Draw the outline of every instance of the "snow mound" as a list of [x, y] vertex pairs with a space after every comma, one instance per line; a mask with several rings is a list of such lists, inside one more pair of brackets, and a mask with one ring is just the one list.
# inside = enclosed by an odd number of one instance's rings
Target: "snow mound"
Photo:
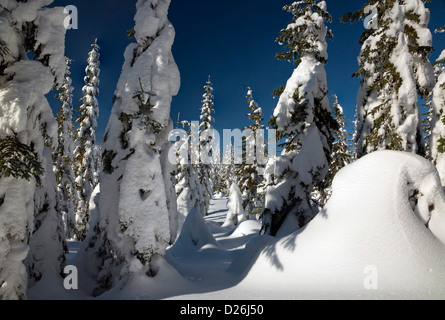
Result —
[[242, 295], [242, 291], [257, 292], [255, 299], [293, 299], [297, 298], [312, 299], [344, 299], [416, 299], [445, 298], [445, 198], [437, 171], [429, 161], [409, 153], [382, 151], [370, 154], [341, 170], [334, 180], [332, 197], [324, 209], [304, 228], [286, 237], [274, 241], [264, 248], [243, 281], [236, 288], [237, 294]]
[[220, 248], [220, 246], [215, 239], [209, 229], [204, 219], [197, 209], [193, 208], [188, 214], [181, 231], [181, 233], [178, 238], [174, 244], [169, 250], [170, 254], [174, 256], [181, 256], [185, 255], [190, 252], [198, 251], [205, 247]]
[[242, 222], [235, 228], [235, 229], [231, 235], [233, 237], [240, 237], [255, 234], [260, 234], [261, 224], [259, 221], [255, 220], [247, 220]]
[[[182, 275], [186, 279], [198, 281], [200, 286], [206, 288], [204, 291], [208, 290], [209, 283], [220, 283], [215, 287], [220, 288], [221, 284], [226, 285], [224, 279], [228, 279], [223, 274], [233, 259], [232, 253], [221, 246], [210, 231], [207, 223], [198, 210], [195, 208], [188, 214], [178, 238], [171, 248], [168, 249], [165, 257], [166, 261]], [[215, 274], [220, 275], [215, 280]], [[188, 288], [193, 291], [192, 287]]]

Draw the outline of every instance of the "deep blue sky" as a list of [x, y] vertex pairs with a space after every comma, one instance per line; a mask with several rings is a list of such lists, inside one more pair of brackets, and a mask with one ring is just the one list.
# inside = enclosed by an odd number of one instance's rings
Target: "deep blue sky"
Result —
[[[273, 90], [285, 84], [295, 66], [290, 63], [275, 60], [275, 55], [281, 48], [274, 40], [292, 18], [290, 14], [282, 10], [283, 5], [289, 4], [293, 0], [172, 0], [168, 17], [176, 29], [176, 36], [173, 53], [181, 74], [181, 88], [178, 96], [173, 98], [171, 116], [175, 122], [180, 111], [182, 120], [198, 120], [204, 84], [210, 74], [214, 89], [216, 117], [215, 128], [222, 133], [223, 129], [241, 129], [249, 123], [246, 117], [246, 87], [251, 85], [255, 99], [263, 109], [266, 125], [278, 100], [272, 98]], [[121, 71], [124, 49], [132, 40], [127, 39], [125, 32], [134, 26], [133, 16], [135, 0], [56, 0], [54, 4], [58, 6], [74, 5], [78, 8], [79, 20], [79, 30], [68, 30], [66, 40], [66, 55], [74, 61], [71, 67], [74, 90], [74, 109], [79, 108], [87, 56], [96, 37], [101, 48], [101, 66], [99, 106], [100, 112], [97, 133], [98, 144], [102, 142], [112, 105], [112, 98]], [[338, 21], [343, 14], [361, 8], [365, 1], [351, 0], [326, 0], [334, 22], [328, 25], [334, 33], [334, 39], [328, 42], [329, 61], [326, 67], [330, 95], [336, 93], [350, 123], [354, 117], [359, 80], [350, 76], [358, 69], [357, 59], [360, 49], [358, 42], [364, 28], [362, 23], [343, 24]], [[434, 0], [426, 6], [431, 9], [431, 21], [429, 26], [433, 30], [445, 24], [445, 0]], [[429, 59], [433, 62], [445, 47], [445, 34], [433, 34], [435, 51]], [[60, 107], [60, 103], [55, 99], [49, 99], [55, 114]]]

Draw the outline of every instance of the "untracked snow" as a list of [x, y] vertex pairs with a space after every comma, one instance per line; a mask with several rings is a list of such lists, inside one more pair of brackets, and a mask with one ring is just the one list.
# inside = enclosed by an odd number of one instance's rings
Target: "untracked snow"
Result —
[[[164, 258], [156, 256], [152, 264], [160, 271], [154, 278], [136, 272], [128, 280], [125, 288], [115, 287], [95, 299], [243, 299], [445, 299], [445, 197], [437, 171], [429, 161], [409, 153], [390, 151], [381, 151], [370, 154], [340, 170], [334, 179], [332, 196], [322, 211], [305, 227], [287, 236], [279, 238], [258, 234], [262, 223], [251, 220], [245, 221], [236, 226], [223, 226], [227, 215], [227, 198], [213, 198], [209, 210], [209, 215], [204, 217], [196, 210], [191, 210], [184, 223], [181, 233], [173, 246], [169, 247]], [[79, 290], [59, 292], [53, 289], [54, 298], [91, 299], [90, 289], [95, 285], [87, 275], [89, 266], [78, 259], [83, 256], [72, 253], [68, 257], [68, 264], [79, 265]], [[70, 243], [70, 247], [77, 251], [78, 244]], [[39, 298], [35, 290], [31, 297]], [[93, 201], [91, 207], [96, 210]]]
[[[445, 227], [445, 198], [436, 169], [426, 159], [406, 153], [383, 151], [374, 153], [341, 170], [334, 181], [332, 197], [322, 212], [304, 228], [286, 237], [272, 241], [268, 238], [255, 237], [231, 264], [238, 268], [237, 272], [248, 270], [243, 280], [232, 288], [212, 293], [179, 297], [186, 299], [380, 299], [445, 299]], [[254, 262], [248, 265], [258, 248], [260, 253]]]
[[[437, 172], [433, 166], [423, 158], [406, 153], [383, 151], [374, 153], [341, 170], [334, 181], [332, 197], [322, 212], [303, 229], [264, 247], [244, 280], [236, 287], [230, 290], [241, 298], [249, 292], [256, 292], [254, 299], [288, 299], [345, 298], [349, 299], [376, 298], [390, 299], [394, 298], [418, 299], [445, 298], [445, 199]], [[369, 276], [375, 276], [376, 288], [367, 287]], [[221, 292], [218, 296], [224, 297], [227, 293]], [[371, 275], [370, 270], [377, 272]]]

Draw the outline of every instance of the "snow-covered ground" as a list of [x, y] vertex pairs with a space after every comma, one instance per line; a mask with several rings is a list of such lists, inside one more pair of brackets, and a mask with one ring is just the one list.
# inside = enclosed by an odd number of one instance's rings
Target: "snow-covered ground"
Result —
[[136, 274], [126, 282], [95, 298], [90, 296], [95, 282], [88, 277], [76, 252], [81, 250], [80, 243], [69, 243], [71, 252], [67, 258], [67, 264], [78, 265], [79, 290], [65, 290], [60, 284], [48, 283], [50, 290], [43, 283], [29, 292], [29, 299], [208, 299], [271, 299], [445, 299], [445, 197], [437, 171], [430, 163], [422, 158], [406, 153], [386, 151], [374, 153], [346, 167], [335, 178], [332, 197], [322, 212], [304, 228], [285, 237], [281, 238], [259, 235], [260, 222], [252, 220], [245, 221], [236, 226], [224, 224], [227, 212], [227, 198], [213, 198], [208, 216], [204, 218], [194, 211], [189, 214], [174, 245], [168, 249], [165, 259], [158, 258], [159, 272], [154, 278]]

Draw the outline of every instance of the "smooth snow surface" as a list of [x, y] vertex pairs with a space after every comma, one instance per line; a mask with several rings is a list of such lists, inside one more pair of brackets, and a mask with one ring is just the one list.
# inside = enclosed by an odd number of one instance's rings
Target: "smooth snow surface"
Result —
[[[373, 153], [342, 169], [335, 177], [332, 196], [323, 210], [304, 228], [288, 236], [281, 238], [259, 235], [260, 222], [251, 220], [245, 221], [236, 226], [223, 226], [227, 213], [227, 198], [213, 198], [209, 209], [210, 215], [203, 218], [195, 209], [190, 212], [174, 245], [168, 248], [165, 259], [155, 257], [158, 274], [153, 279], [139, 273], [132, 274], [126, 283], [101, 295], [97, 299], [273, 299], [445, 299], [445, 198], [437, 171], [428, 161], [408, 153], [387, 151]], [[90, 288], [94, 287], [83, 270], [79, 267], [79, 290], [70, 292], [72, 299], [91, 299]], [[79, 264], [74, 253], [69, 255], [67, 263]], [[54, 298], [67, 298], [66, 291], [58, 295], [55, 290]], [[79, 250], [75, 243], [69, 243], [74, 251]], [[30, 296], [38, 298], [38, 293], [34, 291]]]
[[[264, 247], [244, 280], [232, 290], [240, 297], [247, 296], [258, 299], [366, 298], [400, 298], [413, 299], [445, 298], [445, 260], [444, 233], [445, 199], [436, 170], [427, 160], [409, 154], [387, 151], [374, 153], [341, 170], [334, 181], [332, 197], [323, 211], [304, 229]], [[374, 274], [378, 290], [364, 288]], [[422, 202], [427, 202], [435, 208], [430, 213]], [[410, 202], [409, 196], [415, 194], [414, 190], [419, 190], [419, 198], [415, 201], [413, 195]], [[431, 230], [425, 228], [425, 218]], [[442, 239], [442, 244], [434, 235]], [[254, 292], [255, 296], [247, 293]]]

